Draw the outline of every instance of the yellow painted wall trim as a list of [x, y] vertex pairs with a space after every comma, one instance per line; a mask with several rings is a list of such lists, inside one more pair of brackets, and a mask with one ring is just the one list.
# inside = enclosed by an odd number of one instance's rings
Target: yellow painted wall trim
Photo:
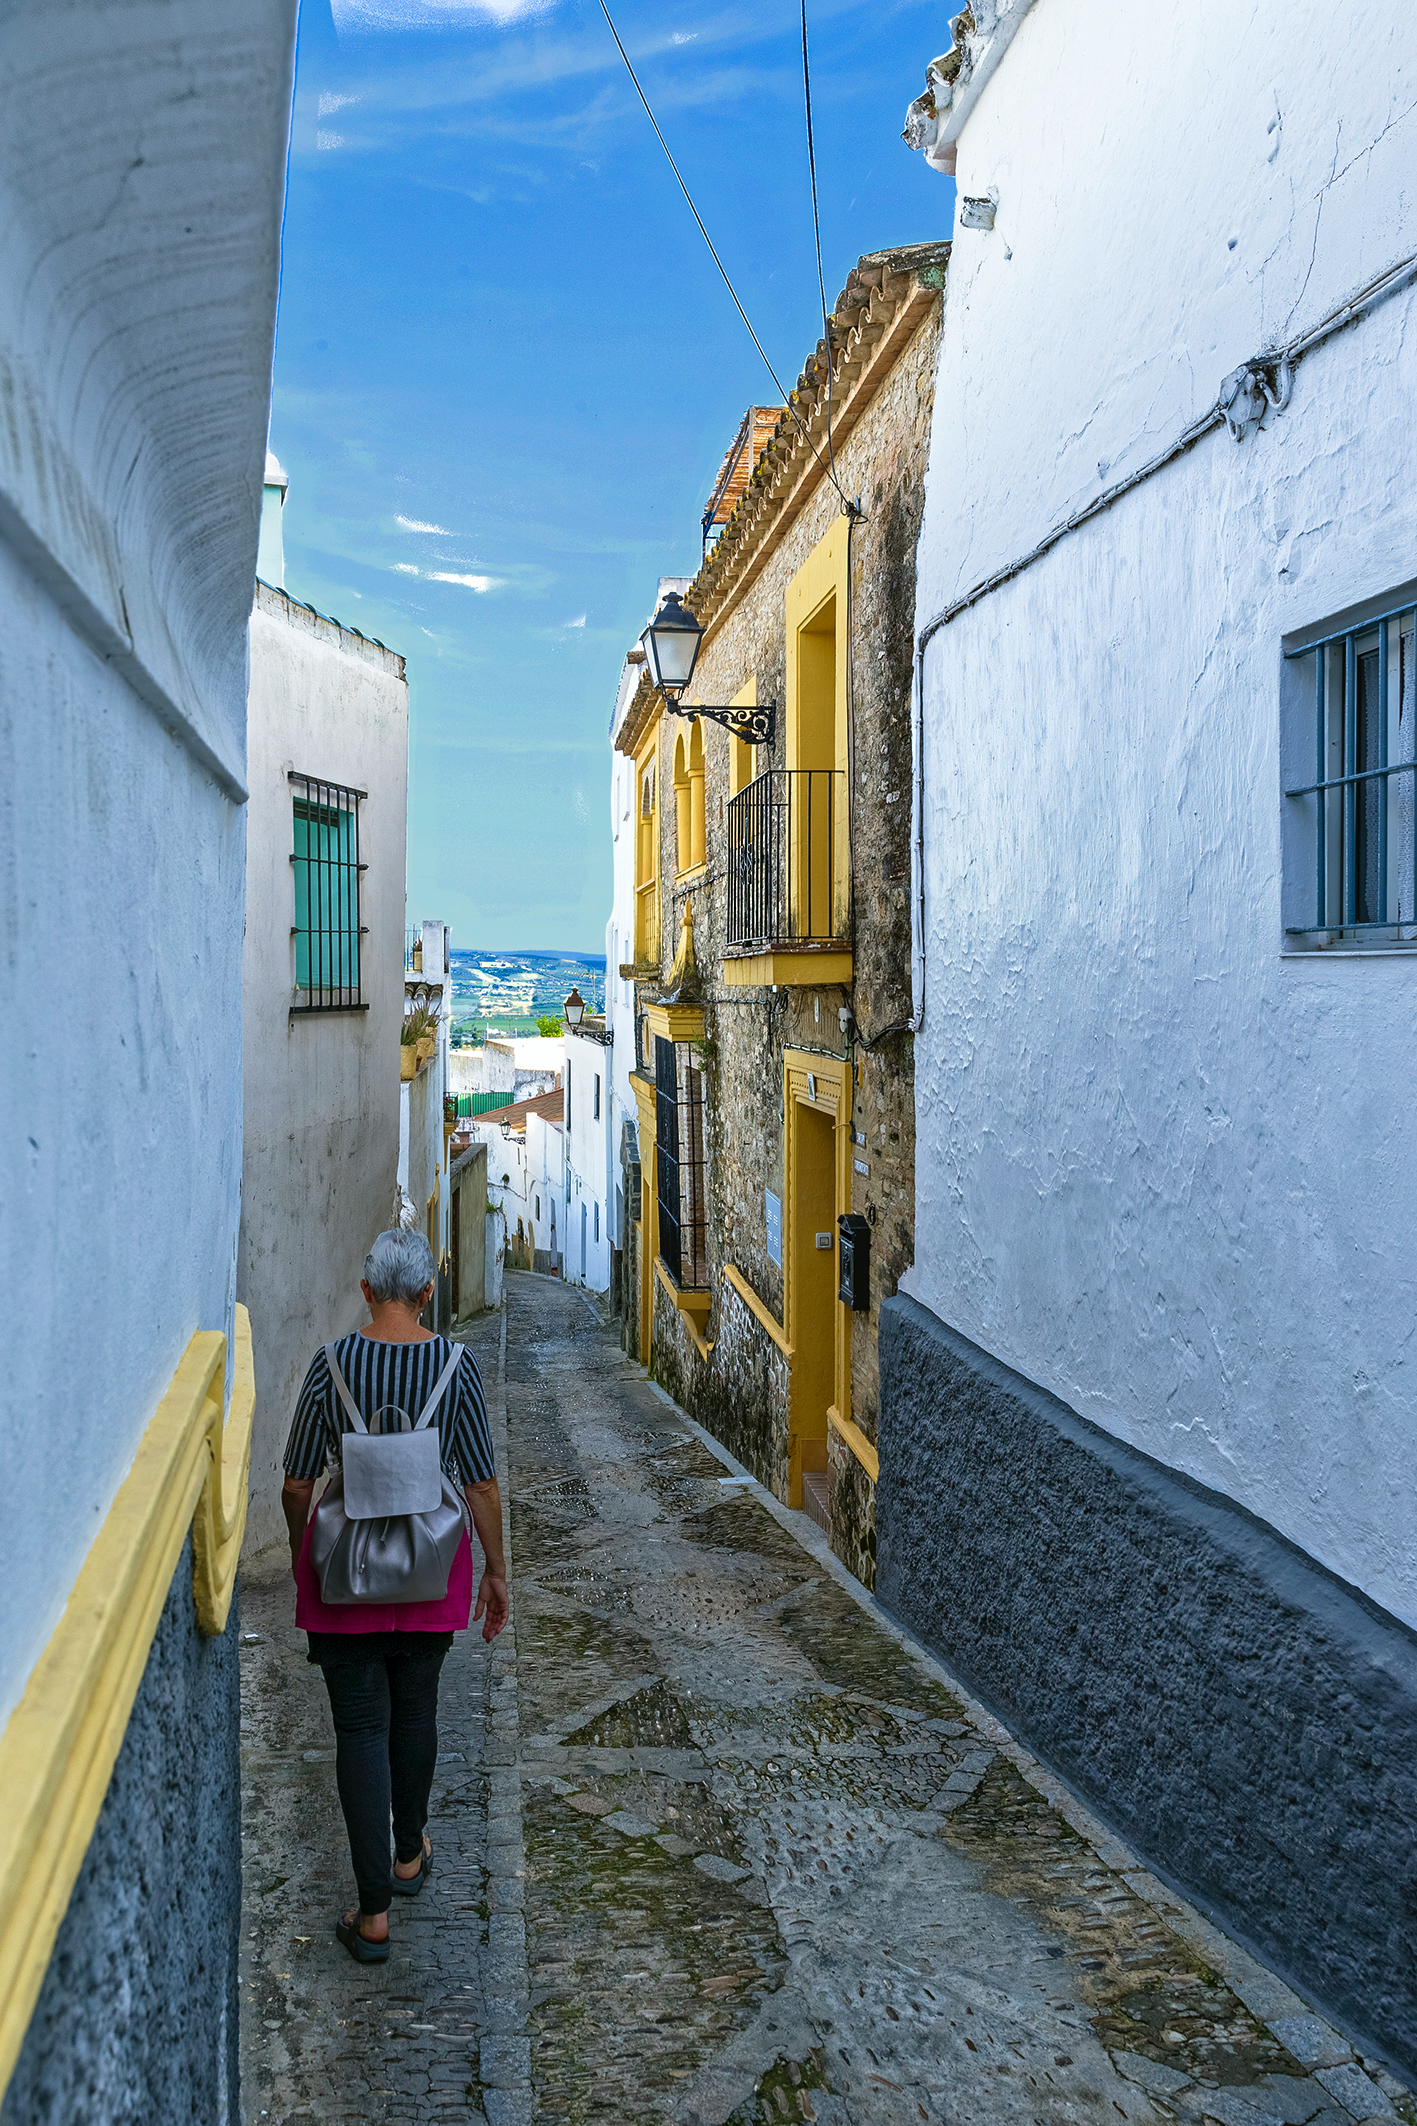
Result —
[[848, 950], [825, 950], [806, 948], [789, 948], [739, 957], [725, 957], [722, 964], [723, 980], [728, 987], [782, 986], [819, 987], [850, 983], [852, 976], [852, 953]]
[[209, 1635], [225, 1627], [245, 1523], [254, 1394], [250, 1326], [245, 1308], [237, 1306], [232, 1407], [223, 1427], [226, 1337], [217, 1331], [195, 1333], [140, 1442], [134, 1461], [82, 1566], [63, 1613], [0, 1737], [0, 2098], [13, 2073], [65, 1911], [92, 1836], [189, 1526], [193, 1534], [195, 1602], [200, 1629]]
[[854, 1422], [841, 1416], [834, 1407], [829, 1407], [827, 1413], [829, 1427], [835, 1430], [875, 1484], [879, 1478], [879, 1458], [876, 1450]]
[[645, 1010], [646, 1025], [653, 1036], [672, 1041], [702, 1040], [706, 1034], [703, 1008], [697, 1005], [677, 1005], [648, 1003]]
[[711, 1309], [711, 1293], [702, 1289], [685, 1289], [676, 1284], [662, 1257], [657, 1255], [655, 1259], [655, 1270], [664, 1289], [679, 1312], [690, 1319], [694, 1326], [696, 1343], [699, 1339]]
[[729, 1265], [724, 1267], [723, 1275], [725, 1280], [759, 1322], [779, 1350], [788, 1358], [793, 1357], [792, 1348], [783, 1330], [759, 1296], [736, 1267]]

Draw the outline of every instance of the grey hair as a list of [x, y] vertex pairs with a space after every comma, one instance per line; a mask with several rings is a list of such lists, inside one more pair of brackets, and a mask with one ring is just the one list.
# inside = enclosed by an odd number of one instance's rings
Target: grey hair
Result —
[[435, 1279], [435, 1266], [431, 1248], [425, 1235], [419, 1230], [391, 1229], [383, 1232], [376, 1238], [365, 1260], [363, 1275], [378, 1301], [412, 1305]]

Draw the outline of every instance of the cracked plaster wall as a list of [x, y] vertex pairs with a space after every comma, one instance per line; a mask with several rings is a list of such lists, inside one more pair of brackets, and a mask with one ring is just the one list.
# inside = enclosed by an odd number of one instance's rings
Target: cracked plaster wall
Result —
[[[1416, 507], [1414, 296], [1404, 290], [1301, 362], [1289, 410], [1240, 446], [1221, 429], [938, 633], [925, 653], [926, 1018], [917, 1047], [918, 1249], [903, 1288], [953, 1327], [1105, 1429], [1239, 1502], [1400, 1618], [1417, 1622], [1417, 1385], [1410, 1362], [1417, 1143], [1401, 1123], [1414, 1034], [1413, 967], [1400, 958], [1281, 958], [1280, 637], [1411, 578]], [[1223, 374], [1264, 345], [1310, 324], [1417, 243], [1417, 76], [1406, 9], [1374, 4], [1349, 19], [1333, 65], [1331, 16], [1265, 5], [1243, 26], [1212, 0], [1172, 22], [1047, 0], [1033, 8], [960, 139], [960, 190], [1000, 192], [995, 232], [959, 231], [952, 259], [920, 560], [919, 624], [1165, 443], [1212, 402]]]

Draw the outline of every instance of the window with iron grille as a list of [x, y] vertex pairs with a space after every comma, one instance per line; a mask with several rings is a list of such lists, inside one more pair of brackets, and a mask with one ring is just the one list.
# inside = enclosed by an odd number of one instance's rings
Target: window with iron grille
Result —
[[1290, 945], [1417, 945], [1417, 661], [1414, 657], [1417, 586], [1410, 586], [1369, 610], [1360, 608], [1285, 646], [1285, 928]]
[[656, 1037], [656, 1156], [659, 1233], [659, 1251], [667, 1269], [681, 1289], [706, 1289], [709, 1284], [706, 1238], [703, 1077], [694, 1057], [693, 1044]]
[[361, 878], [365, 867], [360, 859], [359, 806], [368, 793], [304, 774], [292, 773], [294, 914], [296, 1012], [368, 1009], [361, 992]]

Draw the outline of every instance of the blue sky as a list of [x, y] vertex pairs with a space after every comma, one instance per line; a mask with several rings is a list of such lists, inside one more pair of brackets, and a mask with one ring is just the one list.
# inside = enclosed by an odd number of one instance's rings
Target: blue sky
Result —
[[[658, 575], [693, 573], [706, 494], [746, 405], [775, 396], [674, 183], [594, 0], [335, 0], [302, 0], [271, 441], [292, 479], [283, 525], [289, 590], [406, 654], [410, 686], [409, 917], [445, 916], [460, 946], [602, 950], [610, 893], [607, 722], [623, 653], [644, 624]], [[611, 10], [678, 162], [778, 373], [790, 386], [819, 334], [795, 0], [611, 0]], [[827, 299], [862, 252], [949, 234], [954, 190], [897, 138], [930, 56], [947, 47], [949, 8], [921, 0], [808, 0]]]

